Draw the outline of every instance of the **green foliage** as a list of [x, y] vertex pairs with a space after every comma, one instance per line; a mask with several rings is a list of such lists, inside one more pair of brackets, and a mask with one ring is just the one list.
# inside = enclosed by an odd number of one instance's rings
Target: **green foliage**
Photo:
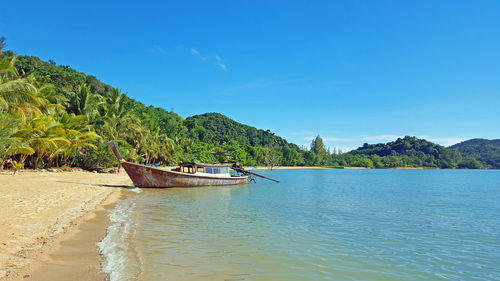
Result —
[[207, 114], [197, 115], [187, 118], [184, 122], [189, 138], [198, 142], [207, 143], [213, 145], [214, 149], [220, 151], [234, 151], [231, 155], [232, 160], [247, 165], [268, 165], [273, 162], [275, 167], [281, 165], [294, 166], [302, 163], [302, 153], [296, 145], [289, 143], [281, 137], [276, 136], [268, 130], [263, 130], [239, 123], [219, 113], [205, 113]]
[[500, 147], [500, 139], [487, 140], [487, 139], [476, 138], [474, 139], [467, 140], [451, 146], [449, 148], [453, 149], [457, 149], [457, 148], [466, 146], [483, 145], [487, 145], [496, 147]]
[[[118, 162], [112, 152], [108, 149], [106, 144], [102, 143], [98, 147], [94, 148], [85, 149], [73, 152], [71, 164], [74, 166], [80, 167], [84, 169], [93, 170], [103, 167], [107, 167], [118, 166]], [[125, 147], [120, 145], [120, 152], [126, 152], [130, 150]], [[121, 153], [123, 157], [125, 153]]]
[[[385, 144], [364, 145], [356, 150], [343, 154], [327, 150], [319, 134], [312, 142], [310, 149], [302, 149], [271, 132], [239, 123], [219, 113], [207, 113], [190, 117], [185, 120], [174, 112], [151, 106], [147, 106], [125, 95], [94, 77], [74, 70], [67, 66], [57, 65], [54, 61], [44, 62], [37, 57], [16, 55], [10, 51], [4, 53], [0, 51], [0, 160], [10, 158], [29, 167], [43, 167], [73, 165], [89, 169], [112, 166], [116, 164], [116, 160], [106, 145], [108, 139], [117, 141], [123, 158], [148, 164], [159, 162], [168, 163], [186, 161], [214, 163], [225, 161], [236, 161], [245, 165], [292, 166], [300, 165], [317, 166], [355, 166], [371, 168], [410, 167], [461, 168], [479, 168], [483, 163], [487, 167], [500, 168], [500, 149], [495, 141], [476, 139], [452, 149], [448, 149], [430, 142], [412, 137], [407, 137]], [[228, 157], [214, 153], [228, 151]]]
[[465, 157], [469, 158], [473, 158], [481, 162], [483, 167], [489, 168], [500, 169], [500, 139], [491, 140], [481, 139], [471, 139], [449, 147], [451, 149], [455, 150], [459, 152]]
[[464, 157], [477, 159], [479, 161], [483, 163], [486, 168], [500, 169], [500, 147], [487, 144], [486, 145], [473, 145], [461, 146], [455, 149], [454, 150], [462, 154]]
[[359, 167], [374, 168], [374, 165], [371, 159], [370, 158], [366, 158], [362, 157], [355, 160], [351, 163], [352, 166]]
[[[348, 153], [348, 154], [358, 156], [378, 156], [382, 158], [375, 158], [372, 162], [374, 167], [382, 168], [403, 167], [421, 167], [444, 168], [457, 168], [462, 159], [461, 154], [454, 150], [451, 150], [444, 147], [425, 140], [414, 137], [406, 136], [407, 137], [397, 139], [396, 141], [385, 144], [382, 143], [371, 145], [365, 143], [362, 147]], [[350, 163], [354, 166], [359, 163]]]
[[46, 167], [72, 164], [87, 168], [110, 165], [109, 150], [105, 144], [109, 140], [118, 141], [121, 145], [120, 150], [126, 150], [122, 154], [131, 156], [135, 160], [147, 163], [170, 160], [174, 157], [175, 143], [166, 133], [176, 131], [157, 124], [182, 125], [182, 118], [160, 109], [148, 108], [142, 104], [123, 95], [116, 89], [104, 84], [92, 76], [87, 76], [66, 66], [58, 66], [54, 61], [44, 62], [35, 57], [25, 56], [18, 56], [11, 52], [0, 53], [0, 114], [4, 120], [15, 120], [3, 123], [9, 125], [9, 130], [1, 130], [0, 148], [2, 148], [1, 160], [8, 157], [14, 158], [22, 164], [26, 163], [30, 167]]
[[475, 159], [471, 157], [466, 157], [462, 159], [462, 160], [458, 165], [459, 168], [472, 169], [478, 169], [482, 167], [482, 166], [481, 162], [480, 162]]
[[37, 77], [40, 82], [53, 85], [62, 90], [67, 89], [74, 89], [80, 85], [85, 84], [87, 79], [85, 74], [76, 71], [67, 66], [57, 65], [53, 63], [42, 62], [39, 58], [32, 56], [17, 56], [16, 67], [20, 73], [31, 74]]
[[263, 146], [276, 145], [280, 147], [287, 144], [286, 140], [274, 135], [275, 134], [267, 130], [263, 130], [239, 123], [219, 113], [207, 113], [205, 114], [189, 117], [185, 120], [184, 124], [192, 134], [192, 136], [197, 138], [201, 141], [217, 144], [222, 144], [235, 141], [242, 145]]

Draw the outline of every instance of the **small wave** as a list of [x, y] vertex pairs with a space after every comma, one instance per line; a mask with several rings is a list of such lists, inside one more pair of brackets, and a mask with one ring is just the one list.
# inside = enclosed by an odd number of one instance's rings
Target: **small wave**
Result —
[[126, 276], [127, 252], [129, 246], [126, 240], [131, 230], [133, 221], [131, 216], [135, 208], [135, 204], [131, 198], [117, 202], [115, 209], [114, 209], [109, 212], [109, 216], [111, 224], [107, 229], [107, 233], [103, 240], [97, 244], [100, 250], [100, 254], [103, 256], [102, 271], [108, 275], [108, 280], [112, 281], [119, 280], [127, 280]]
[[136, 193], [140, 193], [143, 191], [139, 188], [137, 187], [130, 190], [134, 192]]

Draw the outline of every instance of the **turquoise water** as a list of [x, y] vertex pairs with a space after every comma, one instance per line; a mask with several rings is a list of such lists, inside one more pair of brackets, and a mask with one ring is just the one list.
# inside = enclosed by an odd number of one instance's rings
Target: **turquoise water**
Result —
[[119, 235], [106, 237], [115, 242], [106, 246], [110, 253], [106, 255], [112, 280], [367, 280], [500, 280], [500, 171], [444, 170], [279, 170], [261, 172], [265, 175], [281, 180], [280, 184], [259, 180], [256, 184], [234, 187], [212, 187], [184, 189], [146, 190], [119, 203], [111, 216], [115, 216], [114, 225]]

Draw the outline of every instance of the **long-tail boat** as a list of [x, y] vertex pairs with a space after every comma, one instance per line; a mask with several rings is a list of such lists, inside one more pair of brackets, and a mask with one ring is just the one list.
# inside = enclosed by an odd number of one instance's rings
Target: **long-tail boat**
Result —
[[[136, 187], [147, 188], [189, 187], [206, 186], [234, 185], [247, 184], [251, 175], [255, 175], [264, 178], [278, 182], [278, 181], [262, 176], [246, 170], [239, 166], [231, 163], [223, 164], [209, 164], [192, 162], [180, 163], [178, 168], [168, 170], [161, 168], [132, 163], [124, 160], [118, 151], [114, 142], [110, 141], [108, 144], [120, 164], [125, 170], [133, 182]], [[238, 174], [232, 175], [229, 170], [234, 170]]]

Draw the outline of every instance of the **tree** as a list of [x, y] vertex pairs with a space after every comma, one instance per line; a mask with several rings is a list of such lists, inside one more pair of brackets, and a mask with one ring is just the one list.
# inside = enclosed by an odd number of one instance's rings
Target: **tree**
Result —
[[359, 158], [355, 160], [355, 161], [351, 163], [351, 166], [358, 167], [374, 168], [374, 166], [373, 162], [369, 158], [359, 157]]
[[9, 112], [17, 114], [22, 118], [26, 119], [33, 114], [40, 114], [40, 107], [46, 104], [46, 100], [38, 94], [37, 88], [33, 85], [29, 79], [21, 77], [15, 67], [16, 56], [11, 57], [13, 58], [4, 58], [0, 59], [0, 112]]
[[315, 139], [314, 138], [311, 144], [311, 151], [315, 153], [316, 154], [318, 159], [317, 160], [315, 164], [315, 166], [324, 165], [326, 159], [327, 153], [322, 139], [318, 134]]
[[90, 123], [91, 122], [95, 121], [95, 118], [100, 115], [100, 110], [103, 109], [106, 103], [104, 97], [97, 94], [92, 93], [89, 86], [85, 84], [82, 84], [77, 86], [74, 92], [69, 93], [71, 97], [70, 100], [69, 111], [78, 115], [85, 115]]
[[20, 130], [16, 132], [15, 136], [22, 139], [30, 147], [35, 150], [35, 157], [33, 165], [37, 169], [41, 163], [42, 164], [45, 157], [50, 161], [56, 156], [58, 151], [63, 147], [72, 144], [67, 138], [63, 126], [52, 117], [54, 116], [47, 115], [41, 117], [31, 118], [25, 122]]
[[21, 140], [15, 136], [20, 120], [8, 114], [0, 113], [0, 170], [3, 170], [5, 158], [21, 153], [29, 155], [33, 154], [35, 151], [25, 143]]
[[318, 156], [315, 152], [311, 150], [308, 150], [304, 152], [304, 164], [307, 166], [318, 166], [320, 162], [320, 160]]
[[466, 157], [462, 159], [462, 160], [458, 165], [459, 168], [472, 169], [478, 169], [482, 167], [482, 166], [481, 162], [480, 162], [475, 159], [471, 157]]
[[311, 150], [317, 154], [320, 155], [322, 155], [326, 154], [326, 150], [324, 146], [322, 138], [318, 135], [317, 135], [315, 139], [314, 138], [311, 144]]
[[6, 44], [6, 37], [2, 36], [1, 38], [0, 36], [0, 53], [3, 53], [4, 48], [5, 50]]
[[289, 166], [295, 166], [303, 162], [303, 160], [299, 151], [296, 150], [287, 145], [288, 146], [283, 147], [282, 151], [283, 157], [283, 164]]
[[272, 147], [269, 146], [265, 148], [264, 157], [264, 162], [268, 169], [271, 170], [280, 166], [281, 164], [281, 158], [282, 158], [278, 151], [276, 150]]
[[85, 116], [80, 115], [69, 114], [65, 112], [55, 119], [63, 126], [64, 131], [65, 138], [70, 142], [65, 145], [61, 146], [55, 151], [53, 153], [54, 156], [61, 156], [64, 164], [67, 164], [68, 160], [73, 154], [74, 152], [79, 151], [86, 148], [92, 148], [97, 149], [96, 145], [101, 138], [100, 136], [93, 131], [91, 127], [88, 123]]

